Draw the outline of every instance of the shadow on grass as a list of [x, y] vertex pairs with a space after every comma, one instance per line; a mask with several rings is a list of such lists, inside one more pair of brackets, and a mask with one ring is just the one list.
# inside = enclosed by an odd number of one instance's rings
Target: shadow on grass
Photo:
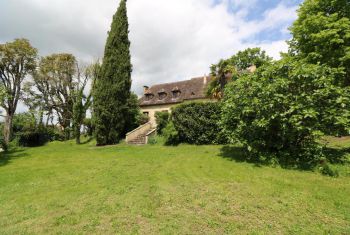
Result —
[[326, 157], [329, 162], [333, 164], [344, 164], [348, 162], [349, 162], [350, 159], [348, 157], [350, 154], [350, 147], [346, 148], [334, 148], [326, 147], [324, 150]]
[[232, 161], [241, 162], [245, 162], [253, 164], [259, 167], [263, 165], [269, 165], [269, 163], [259, 158], [256, 158], [249, 155], [245, 149], [246, 148], [234, 146], [223, 146], [220, 151], [220, 152], [219, 156], [227, 159]]
[[94, 138], [93, 137], [89, 137], [89, 138], [85, 140], [80, 142], [80, 145], [82, 145], [90, 143]]
[[6, 152], [1, 152], [0, 155], [0, 167], [4, 166], [19, 158], [28, 156], [28, 154], [23, 151], [25, 150], [21, 149], [12, 149]]
[[[265, 166], [271, 166], [276, 164], [276, 161], [273, 160], [273, 158], [260, 158], [262, 157], [252, 155], [247, 152], [245, 148], [241, 147], [233, 146], [223, 146], [220, 151], [219, 156], [236, 162], [244, 162], [248, 163], [253, 164], [258, 167]], [[324, 149], [325, 156], [328, 162], [332, 164], [344, 164], [350, 162], [350, 148], [344, 148], [340, 149], [334, 148], [328, 148], [330, 147]], [[298, 162], [293, 159], [279, 159], [278, 165], [285, 169], [290, 169], [303, 170], [308, 171], [314, 169], [317, 165], [322, 163], [317, 161], [307, 162]]]

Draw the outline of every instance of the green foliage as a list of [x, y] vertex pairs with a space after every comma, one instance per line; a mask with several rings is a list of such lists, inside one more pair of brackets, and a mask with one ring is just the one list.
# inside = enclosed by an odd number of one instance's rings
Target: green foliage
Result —
[[220, 60], [218, 64], [211, 65], [210, 69], [211, 81], [208, 86], [207, 91], [207, 95], [213, 98], [218, 99], [222, 99], [224, 92], [224, 88], [226, 84], [230, 82], [238, 79], [243, 74], [247, 73], [247, 69], [251, 66], [255, 65], [257, 69], [258, 68], [266, 64], [269, 64], [273, 59], [265, 54], [267, 53], [259, 48], [248, 48], [243, 51], [238, 52], [230, 58], [225, 60], [224, 59]]
[[94, 131], [94, 127], [93, 123], [94, 124], [91, 118], [84, 118], [83, 123], [83, 124], [86, 129], [86, 134], [89, 136], [93, 136]]
[[140, 112], [137, 117], [137, 121], [138, 125], [142, 125], [147, 123], [147, 121], [148, 123], [150, 119], [149, 116]]
[[169, 118], [170, 116], [168, 112], [156, 112], [155, 115], [157, 126], [157, 134], [161, 135], [162, 134], [162, 130], [166, 127], [169, 121]]
[[8, 145], [5, 141], [3, 136], [1, 134], [0, 139], [0, 148], [2, 148], [2, 150], [6, 152], [8, 149]]
[[260, 48], [248, 48], [246, 49], [238, 52], [229, 59], [231, 64], [235, 66], [238, 71], [243, 71], [250, 67], [250, 66], [254, 65], [258, 68], [271, 62], [272, 58], [267, 55], [265, 51]]
[[28, 130], [21, 132], [15, 134], [15, 138], [18, 145], [20, 146], [29, 147], [33, 147], [40, 146], [50, 141], [51, 141], [51, 137], [49, 133], [46, 128], [40, 127], [39, 128], [32, 130]]
[[12, 42], [9, 42], [4, 44], [0, 44], [0, 85], [2, 92], [0, 105], [6, 112], [4, 127], [4, 141], [8, 144], [11, 138], [12, 132], [12, 120], [17, 108], [18, 102], [22, 94], [22, 83], [26, 76], [34, 71], [36, 67], [37, 49], [33, 48], [30, 43], [27, 39], [16, 39]]
[[322, 154], [321, 148], [316, 140], [325, 130], [334, 128], [349, 133], [350, 128], [350, 92], [348, 88], [341, 88], [335, 85], [338, 71], [323, 66], [300, 63], [289, 58], [263, 67], [254, 74], [246, 75], [228, 86], [225, 92], [226, 96], [223, 105], [222, 121], [225, 129], [229, 134], [232, 141], [237, 140], [244, 144], [247, 150], [256, 155], [268, 157], [275, 157], [287, 164], [302, 164], [306, 163], [313, 164]]
[[305, 0], [298, 11], [298, 18], [294, 23], [291, 29], [293, 37], [289, 43], [291, 52], [310, 63], [318, 64], [316, 63], [324, 64], [333, 68], [341, 68], [345, 73], [339, 80], [339, 84], [350, 85], [350, 8], [348, 0]]
[[128, 21], [127, 16], [126, 1], [122, 0], [118, 9], [114, 16], [110, 31], [107, 39], [102, 66], [98, 79], [95, 81], [93, 94], [94, 98], [94, 116], [97, 145], [117, 144], [124, 136], [128, 130], [130, 114], [130, 98], [131, 76], [132, 66], [130, 60], [130, 42], [128, 38]]
[[333, 177], [339, 177], [339, 173], [337, 169], [336, 169], [331, 165], [328, 163], [326, 159], [321, 159], [320, 163], [318, 167], [318, 169], [321, 174]]
[[179, 134], [175, 127], [173, 122], [170, 121], [167, 125], [163, 130], [162, 132], [164, 137], [165, 143], [165, 145], [178, 145], [180, 143]]
[[77, 75], [77, 62], [74, 55], [66, 53], [61, 53], [57, 54], [52, 54], [41, 58], [37, 71], [33, 74], [33, 81], [29, 83], [32, 90], [26, 90], [35, 97], [34, 103], [40, 103], [40, 111], [45, 112], [48, 117], [55, 115], [59, 123], [63, 128], [66, 140], [70, 139], [71, 135], [71, 122], [73, 118], [73, 106], [75, 102], [75, 97], [77, 88], [80, 84], [80, 79]]
[[140, 110], [138, 99], [138, 97], [136, 94], [132, 93], [131, 94], [127, 103], [128, 104], [128, 108], [126, 114], [126, 131], [128, 132], [133, 130], [139, 126], [146, 123], [147, 122], [143, 123], [144, 119], [145, 120]]
[[182, 104], [174, 108], [171, 115], [171, 119], [174, 124], [175, 128], [178, 132], [179, 136], [181, 142], [192, 144], [221, 144], [227, 142], [219, 123], [221, 116], [221, 110], [220, 103], [216, 102], [194, 102], [192, 103], [188, 103]]
[[13, 124], [14, 138], [15, 145], [30, 147], [36, 146], [40, 146], [50, 141], [57, 140], [64, 140], [64, 134], [55, 127], [48, 126], [44, 126], [38, 123], [33, 114], [28, 112], [23, 112], [25, 113], [20, 113], [15, 115], [13, 120]]
[[27, 112], [23, 112], [25, 113], [21, 113], [15, 114], [15, 115], [13, 119], [13, 132], [16, 133], [30, 130], [34, 130], [37, 126], [36, 120], [34, 116], [31, 113]]

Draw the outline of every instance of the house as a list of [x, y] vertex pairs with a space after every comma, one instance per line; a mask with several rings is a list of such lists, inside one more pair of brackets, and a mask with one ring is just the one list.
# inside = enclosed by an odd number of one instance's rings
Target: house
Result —
[[149, 122], [141, 126], [130, 132], [126, 136], [126, 142], [130, 144], [144, 144], [148, 142], [148, 137], [156, 133], [156, 125], [155, 112], [170, 112], [172, 107], [176, 105], [187, 101], [204, 100], [208, 99], [206, 92], [208, 85], [210, 81], [210, 77], [206, 76], [202, 76], [204, 77], [199, 77], [188, 80], [154, 85], [150, 87], [144, 85], [144, 92], [143, 96], [139, 100], [139, 104], [142, 112], [149, 117]]
[[175, 105], [188, 101], [199, 100], [204, 100], [209, 98], [206, 95], [206, 91], [210, 78], [211, 77], [204, 76], [203, 77], [199, 77], [188, 80], [154, 85], [150, 87], [144, 85], [144, 94], [139, 100], [140, 107], [142, 112], [148, 116], [151, 123], [154, 128], [156, 126], [155, 113], [158, 112], [170, 112], [170, 109]]

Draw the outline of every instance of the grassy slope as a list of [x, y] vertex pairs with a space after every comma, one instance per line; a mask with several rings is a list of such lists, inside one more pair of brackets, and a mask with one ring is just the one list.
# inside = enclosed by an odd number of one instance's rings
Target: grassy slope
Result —
[[[185, 146], [174, 147], [152, 146], [129, 146], [123, 145], [100, 148], [95, 147], [91, 144], [77, 146], [72, 143], [61, 143], [55, 142], [43, 147], [24, 149], [13, 152], [0, 162], [0, 234], [41, 233], [62, 233], [66, 234], [89, 233], [186, 233], [244, 233], [261, 234], [265, 233], [302, 234], [350, 234], [350, 166], [342, 166], [340, 178], [327, 177], [314, 172], [306, 172], [269, 167], [234, 161], [225, 157], [220, 146]], [[350, 145], [350, 141], [345, 141], [342, 146]]]

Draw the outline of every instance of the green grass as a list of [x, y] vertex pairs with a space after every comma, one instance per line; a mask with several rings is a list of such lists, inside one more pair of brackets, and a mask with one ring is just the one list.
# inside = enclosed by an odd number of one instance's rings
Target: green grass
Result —
[[[220, 146], [190, 146], [166, 147], [158, 145], [138, 146], [128, 146], [124, 144], [100, 148], [94, 147], [92, 143], [77, 146], [72, 142], [54, 142], [42, 147], [12, 150], [8, 155], [1, 156], [0, 165], [0, 234], [116, 234], [138, 234], [225, 234], [350, 234], [350, 168], [348, 164], [338, 166], [341, 175], [337, 178], [324, 176], [317, 172], [290, 170], [241, 162], [235, 157], [241, 154], [239, 148], [231, 148], [229, 152]], [[330, 139], [337, 154], [347, 154], [350, 144], [349, 140]]]

